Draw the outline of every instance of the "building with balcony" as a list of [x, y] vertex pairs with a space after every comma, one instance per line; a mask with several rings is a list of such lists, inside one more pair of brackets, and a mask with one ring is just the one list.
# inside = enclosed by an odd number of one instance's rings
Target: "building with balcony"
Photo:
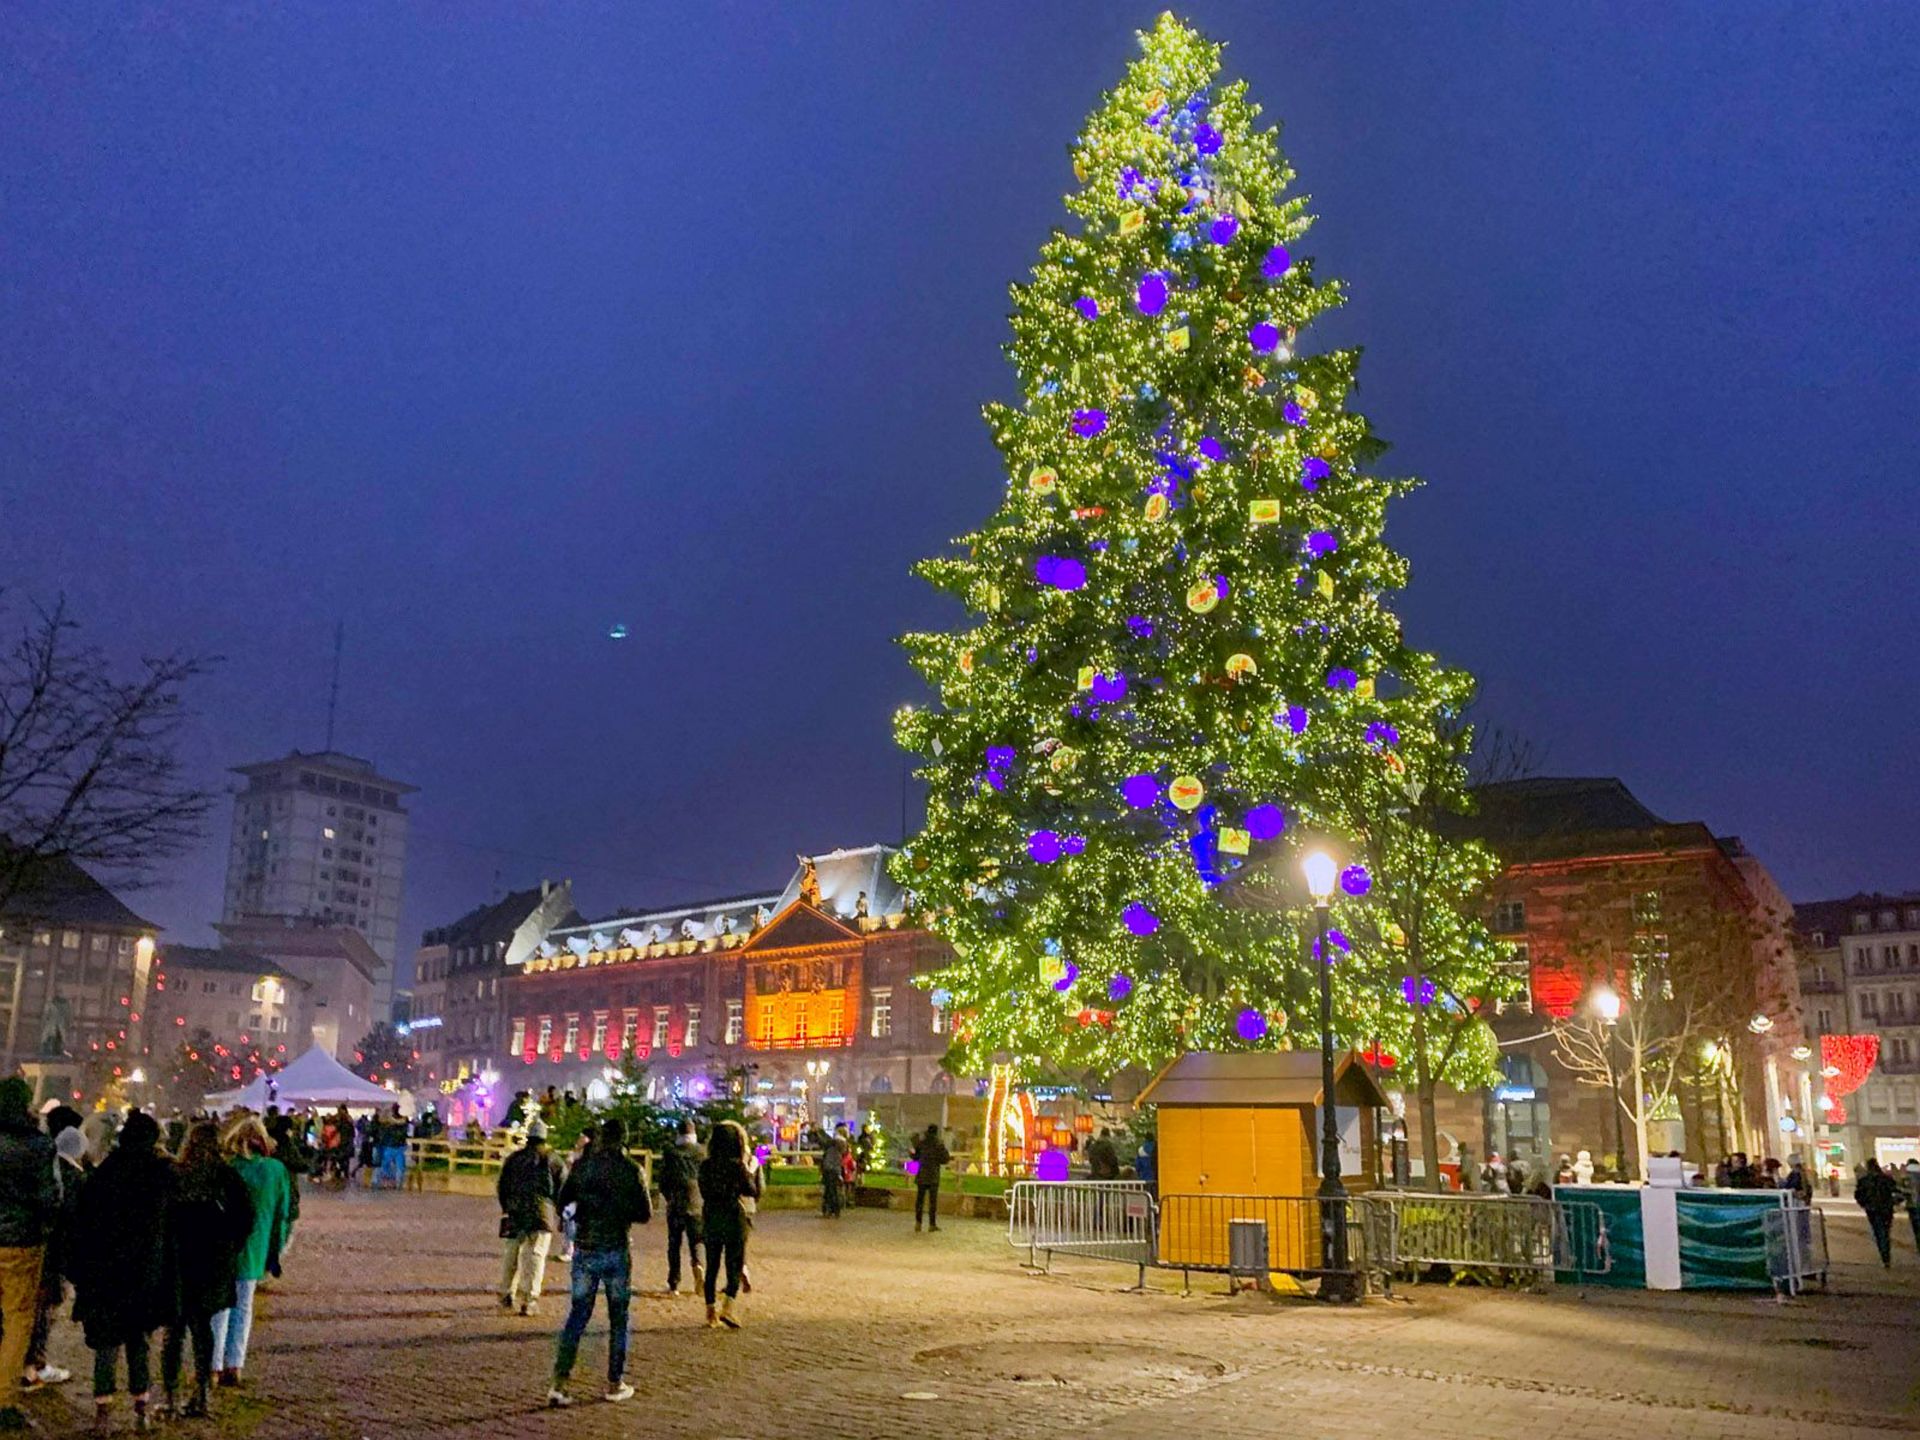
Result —
[[1894, 895], [1863, 894], [1795, 906], [1794, 923], [1799, 945], [1799, 981], [1807, 1024], [1822, 1060], [1838, 1059], [1849, 1074], [1827, 1077], [1825, 1085], [1835, 1091], [1825, 1117], [1845, 1170], [1869, 1156], [1900, 1164], [1920, 1151], [1920, 892]]

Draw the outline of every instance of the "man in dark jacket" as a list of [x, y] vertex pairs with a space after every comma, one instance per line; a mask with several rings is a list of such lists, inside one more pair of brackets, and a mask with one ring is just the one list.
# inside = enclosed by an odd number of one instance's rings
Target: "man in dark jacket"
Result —
[[1891, 1266], [1891, 1228], [1897, 1202], [1897, 1192], [1893, 1180], [1879, 1165], [1877, 1159], [1867, 1159], [1865, 1169], [1856, 1183], [1854, 1198], [1866, 1214], [1876, 1246], [1886, 1268]]
[[552, 1236], [558, 1224], [559, 1199], [565, 1177], [563, 1163], [547, 1147], [548, 1127], [537, 1118], [528, 1125], [524, 1145], [502, 1164], [496, 1191], [502, 1214], [500, 1229], [504, 1252], [500, 1289], [500, 1307], [528, 1316], [537, 1313]]
[[668, 1292], [677, 1296], [680, 1292], [682, 1238], [691, 1266], [694, 1288], [697, 1292], [705, 1284], [701, 1244], [702, 1208], [697, 1178], [700, 1166], [706, 1157], [706, 1150], [698, 1143], [694, 1121], [689, 1117], [682, 1121], [675, 1143], [656, 1162], [655, 1179], [666, 1209], [668, 1257]]
[[915, 1165], [916, 1194], [915, 1199], [916, 1233], [922, 1229], [923, 1215], [928, 1229], [937, 1232], [938, 1199], [942, 1167], [951, 1160], [951, 1155], [941, 1138], [938, 1124], [930, 1123], [923, 1134], [915, 1139], [910, 1153]]
[[1095, 1181], [1114, 1181], [1119, 1179], [1120, 1165], [1117, 1149], [1112, 1141], [1110, 1129], [1102, 1128], [1097, 1137], [1088, 1148], [1087, 1155], [1091, 1179]]
[[575, 1206], [575, 1251], [572, 1266], [571, 1307], [557, 1345], [554, 1375], [548, 1394], [548, 1406], [559, 1409], [572, 1403], [566, 1387], [579, 1345], [591, 1317], [598, 1290], [605, 1288], [609, 1319], [608, 1402], [629, 1400], [635, 1391], [623, 1378], [628, 1342], [628, 1314], [631, 1290], [631, 1259], [627, 1232], [632, 1224], [650, 1222], [652, 1211], [647, 1189], [636, 1164], [626, 1155], [624, 1125], [616, 1116], [603, 1119], [596, 1140], [563, 1184], [559, 1204]]
[[18, 1429], [26, 1426], [18, 1399], [39, 1297], [44, 1246], [49, 1226], [59, 1211], [59, 1192], [55, 1175], [53, 1142], [41, 1132], [31, 1113], [32, 1091], [25, 1079], [10, 1077], [0, 1081], [0, 1428]]

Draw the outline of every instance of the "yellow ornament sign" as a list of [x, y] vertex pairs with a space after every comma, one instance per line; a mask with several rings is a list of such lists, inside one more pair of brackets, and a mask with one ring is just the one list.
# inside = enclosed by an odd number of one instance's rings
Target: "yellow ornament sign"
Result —
[[1248, 855], [1250, 844], [1250, 836], [1246, 830], [1232, 827], [1223, 827], [1219, 832], [1218, 846], [1222, 853], [1239, 856]]
[[1257, 673], [1257, 665], [1255, 659], [1249, 654], [1242, 652], [1233, 654], [1227, 659], [1225, 668], [1227, 676], [1236, 678]]
[[1119, 233], [1124, 236], [1132, 235], [1144, 227], [1147, 218], [1144, 211], [1136, 208], [1125, 213], [1120, 220]]
[[1214, 579], [1209, 579], [1195, 585], [1189, 590], [1186, 603], [1191, 611], [1198, 614], [1206, 614], [1212, 611], [1218, 604], [1220, 597], [1218, 582]]
[[960, 671], [964, 675], [970, 676], [974, 673], [975, 663], [975, 651], [971, 648], [965, 648], [960, 653], [958, 663]]
[[1093, 685], [1096, 673], [1095, 667], [1089, 666], [1082, 666], [1077, 672], [1077, 687], [1081, 690], [1090, 690]]
[[1173, 353], [1184, 353], [1189, 349], [1190, 341], [1190, 332], [1187, 327], [1183, 326], [1168, 333], [1166, 337], [1166, 345], [1168, 350]]
[[1249, 522], [1254, 525], [1267, 525], [1279, 523], [1281, 517], [1280, 503], [1277, 498], [1260, 498], [1249, 501]]
[[1165, 519], [1168, 512], [1168, 500], [1166, 494], [1154, 493], [1148, 497], [1144, 509], [1144, 517], [1150, 522], [1158, 522]]
[[1321, 596], [1331, 599], [1335, 593], [1335, 583], [1330, 573], [1323, 571], [1316, 573], [1316, 589]]
[[1032, 471], [1028, 477], [1029, 487], [1033, 493], [1041, 495], [1052, 495], [1058, 487], [1058, 476], [1056, 471], [1049, 467], [1040, 467]]
[[1205, 790], [1200, 778], [1190, 775], [1182, 775], [1174, 778], [1168, 786], [1168, 798], [1175, 807], [1183, 811], [1190, 812], [1196, 809], [1204, 798]]

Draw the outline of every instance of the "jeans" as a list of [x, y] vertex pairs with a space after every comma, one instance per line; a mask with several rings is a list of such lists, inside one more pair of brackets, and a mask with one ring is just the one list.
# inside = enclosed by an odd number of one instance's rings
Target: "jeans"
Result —
[[1876, 1247], [1884, 1265], [1891, 1266], [1891, 1237], [1892, 1213], [1868, 1212], [1867, 1217]]
[[214, 1369], [213, 1360], [214, 1350], [212, 1316], [198, 1316], [167, 1327], [163, 1343], [161, 1368], [163, 1388], [168, 1398], [177, 1394], [182, 1365], [184, 1343], [190, 1335], [193, 1349], [196, 1388], [203, 1390], [210, 1384]]
[[666, 1216], [667, 1223], [668, 1269], [667, 1283], [670, 1290], [677, 1290], [680, 1284], [682, 1239], [691, 1265], [698, 1270], [702, 1265], [701, 1233], [702, 1229], [701, 1217], [670, 1206]]
[[151, 1383], [149, 1347], [150, 1335], [143, 1334], [123, 1346], [115, 1345], [94, 1349], [94, 1381], [93, 1392], [96, 1398], [109, 1397], [115, 1393], [117, 1360], [121, 1348], [126, 1349], [128, 1393], [136, 1399], [145, 1399]]
[[836, 1168], [823, 1172], [822, 1198], [822, 1214], [829, 1217], [836, 1217], [841, 1214], [843, 1207], [843, 1184], [841, 1172]]
[[916, 1185], [915, 1210], [916, 1225], [921, 1224], [924, 1205], [925, 1221], [933, 1228], [938, 1228], [937, 1222], [939, 1189], [937, 1183], [932, 1185]]
[[253, 1302], [257, 1280], [242, 1280], [236, 1281], [236, 1302], [234, 1306], [215, 1315], [212, 1319], [212, 1344], [215, 1368], [238, 1372], [244, 1367], [253, 1321]]
[[407, 1151], [404, 1146], [383, 1146], [378, 1148], [379, 1165], [375, 1185], [402, 1188], [406, 1171]]
[[16, 1403], [40, 1300], [44, 1246], [0, 1246], [0, 1405], [12, 1406]]
[[628, 1344], [628, 1316], [631, 1292], [631, 1259], [628, 1250], [591, 1250], [577, 1249], [571, 1273], [571, 1307], [558, 1341], [554, 1374], [556, 1389], [570, 1377], [578, 1349], [592, 1315], [597, 1292], [604, 1286], [609, 1320], [608, 1387], [618, 1386], [624, 1373]]
[[518, 1304], [537, 1302], [541, 1298], [546, 1264], [552, 1240], [551, 1232], [542, 1232], [506, 1240], [503, 1244], [503, 1266], [500, 1287], [501, 1296]]
[[747, 1235], [745, 1227], [735, 1225], [719, 1230], [709, 1227], [706, 1232], [707, 1265], [705, 1279], [705, 1300], [710, 1307], [716, 1303], [720, 1273], [723, 1263], [726, 1271], [725, 1293], [730, 1298], [736, 1297], [740, 1291], [745, 1262]]

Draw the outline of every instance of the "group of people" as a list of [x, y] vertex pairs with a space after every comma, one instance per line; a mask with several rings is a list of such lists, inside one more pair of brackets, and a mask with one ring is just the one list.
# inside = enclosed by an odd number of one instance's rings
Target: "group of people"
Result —
[[[104, 1424], [115, 1401], [123, 1361], [136, 1429], [147, 1429], [156, 1412], [206, 1417], [213, 1387], [239, 1385], [251, 1339], [255, 1290], [265, 1277], [277, 1274], [293, 1233], [295, 1184], [263, 1117], [240, 1111], [219, 1125], [207, 1119], [180, 1123], [170, 1150], [158, 1121], [137, 1109], [126, 1115], [104, 1156], [93, 1154], [79, 1113], [62, 1105], [35, 1119], [28, 1082], [13, 1076], [0, 1081], [0, 1384], [31, 1389], [73, 1378], [48, 1359], [48, 1341], [71, 1284], [74, 1316], [92, 1353], [96, 1419]], [[0, 1407], [0, 1430], [27, 1428], [17, 1395], [9, 1393]], [[152, 1404], [152, 1340], [161, 1333], [161, 1401]], [[183, 1405], [180, 1400], [183, 1359], [190, 1343], [194, 1362], [193, 1389]]]
[[[631, 1398], [634, 1388], [624, 1380], [632, 1271], [629, 1232], [633, 1225], [651, 1223], [653, 1208], [645, 1178], [627, 1152], [625, 1128], [618, 1116], [603, 1119], [592, 1129], [590, 1142], [570, 1167], [550, 1150], [548, 1124], [536, 1115], [526, 1123], [524, 1145], [503, 1163], [497, 1187], [503, 1255], [500, 1305], [525, 1316], [537, 1313], [547, 1258], [554, 1238], [570, 1217], [573, 1233], [570, 1307], [558, 1338], [547, 1404], [558, 1409], [574, 1403], [568, 1387], [580, 1343], [603, 1291], [610, 1326], [606, 1399], [616, 1403]], [[674, 1143], [658, 1160], [654, 1176], [667, 1216], [670, 1294], [680, 1294], [682, 1253], [686, 1255], [696, 1287], [704, 1287], [707, 1327], [740, 1329], [739, 1296], [752, 1288], [747, 1273], [747, 1244], [764, 1183], [743, 1126], [731, 1120], [717, 1124], [703, 1147], [691, 1119], [684, 1120]]]

